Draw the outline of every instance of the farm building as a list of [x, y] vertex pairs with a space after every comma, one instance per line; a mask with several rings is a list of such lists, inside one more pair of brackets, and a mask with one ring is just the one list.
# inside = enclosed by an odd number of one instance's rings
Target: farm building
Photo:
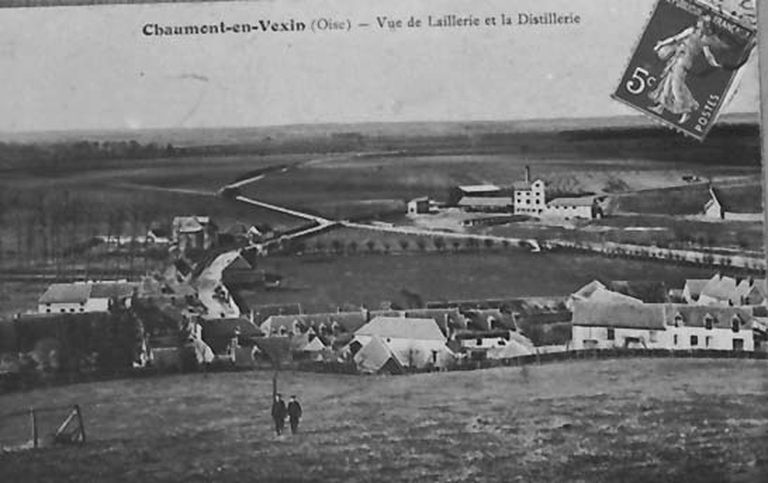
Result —
[[733, 221], [763, 221], [762, 204], [761, 206], [762, 197], [760, 191], [750, 190], [743, 190], [732, 189], [727, 191], [711, 186], [709, 188], [709, 198], [705, 203], [703, 211], [706, 218]]
[[384, 373], [393, 374], [401, 374], [406, 371], [397, 356], [387, 344], [378, 336], [373, 336], [371, 340], [354, 355], [353, 360], [359, 372], [366, 374], [380, 374]]
[[218, 229], [214, 222], [207, 216], [183, 216], [179, 217], [175, 217], [172, 222], [172, 241], [178, 248], [180, 252], [184, 253], [190, 250], [206, 250], [211, 248], [217, 244]]
[[426, 214], [430, 212], [430, 199], [427, 197], [421, 197], [410, 200], [407, 204], [407, 214], [410, 215]]
[[466, 354], [469, 358], [474, 360], [483, 359], [496, 359], [527, 355], [533, 353], [534, 347], [532, 342], [523, 336], [513, 331], [505, 330], [491, 330], [487, 331], [459, 331], [454, 335], [455, 346], [459, 349], [461, 353]]
[[556, 198], [548, 202], [541, 214], [542, 217], [558, 218], [567, 220], [572, 219], [594, 219], [603, 217], [602, 211], [597, 202], [596, 197]]
[[574, 349], [600, 349], [618, 347], [665, 348], [669, 345], [662, 335], [665, 330], [663, 305], [655, 304], [609, 302], [601, 302], [576, 300], [573, 305], [572, 334], [572, 345]]
[[447, 339], [433, 319], [427, 319], [396, 317], [380, 317], [375, 318], [355, 332], [353, 340], [348, 346], [351, 351], [356, 353], [367, 346], [374, 338], [380, 338], [396, 357], [397, 361], [404, 367], [410, 368], [443, 367], [452, 360], [453, 355], [446, 345]]
[[688, 279], [684, 285], [682, 295], [685, 301], [690, 304], [703, 305], [738, 306], [747, 305], [760, 305], [766, 300], [766, 289], [765, 280], [755, 280], [750, 277], [739, 280], [716, 273], [711, 279]]
[[531, 182], [530, 169], [527, 165], [525, 171], [525, 180], [513, 183], [514, 195], [514, 214], [539, 216], [543, 212], [546, 202], [546, 187], [544, 181], [540, 179]]
[[480, 184], [478, 185], [466, 185], [458, 186], [458, 189], [462, 196], [483, 197], [494, 197], [499, 195], [501, 191], [501, 187], [491, 184]]
[[107, 312], [114, 303], [126, 304], [138, 288], [138, 283], [123, 281], [101, 281], [97, 282], [83, 282], [61, 283], [52, 284], [41, 296], [38, 301], [38, 313], [73, 313], [96, 312]]
[[637, 304], [603, 303], [588, 301], [576, 301], [574, 305], [572, 332], [573, 349], [582, 349], [624, 347], [677, 350], [703, 349], [716, 350], [754, 350], [751, 310], [731, 307], [707, 307], [682, 304]]
[[499, 196], [490, 197], [480, 196], [464, 196], [459, 200], [458, 205], [461, 208], [467, 211], [474, 212], [504, 212], [511, 211], [513, 201], [511, 197]]

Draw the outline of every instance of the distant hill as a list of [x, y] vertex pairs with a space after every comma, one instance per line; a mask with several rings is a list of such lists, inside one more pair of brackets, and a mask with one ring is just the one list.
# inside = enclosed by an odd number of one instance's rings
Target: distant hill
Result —
[[[604, 118], [541, 119], [514, 121], [432, 122], [329, 124], [305, 124], [242, 128], [203, 128], [93, 131], [85, 130], [9, 133], [0, 132], [0, 142], [12, 143], [55, 143], [81, 141], [127, 141], [134, 140], [142, 144], [154, 143], [163, 145], [169, 143], [181, 147], [251, 144], [261, 141], [275, 142], [299, 139], [336, 137], [351, 140], [357, 137], [402, 137], [407, 138], [457, 136], [476, 136], [480, 135], [540, 132], [595, 132], [618, 133], [635, 131], [657, 133], [672, 132], [643, 116], [624, 116]], [[757, 125], [759, 117], [755, 114], [726, 114], [718, 121], [718, 125]]]

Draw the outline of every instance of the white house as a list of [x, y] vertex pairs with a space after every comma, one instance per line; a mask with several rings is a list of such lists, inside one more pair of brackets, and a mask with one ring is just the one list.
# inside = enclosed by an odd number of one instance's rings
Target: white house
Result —
[[546, 202], [545, 196], [546, 188], [544, 181], [540, 179], [531, 182], [530, 177], [530, 169], [526, 165], [525, 172], [525, 180], [521, 182], [517, 182], [513, 183], [514, 193], [514, 214], [522, 214], [527, 215], [540, 216], [545, 208]]
[[688, 279], [683, 287], [682, 296], [687, 303], [691, 304], [713, 306], [711, 305], [730, 306], [750, 306], [763, 304], [766, 300], [766, 286], [764, 280], [756, 280], [750, 277], [739, 280], [735, 278], [717, 274], [709, 279]]
[[446, 345], [447, 339], [434, 319], [378, 316], [354, 332], [354, 337], [348, 347], [361, 350], [375, 338], [379, 338], [396, 357], [398, 361], [403, 367], [422, 368], [429, 366], [443, 367], [452, 359], [453, 355]]
[[139, 284], [123, 281], [80, 282], [51, 284], [38, 300], [38, 313], [70, 313], [105, 312], [109, 310], [113, 303], [127, 303]]
[[595, 197], [556, 198], [547, 203], [541, 215], [543, 217], [559, 218], [567, 220], [572, 219], [593, 219], [602, 217], [602, 212]]
[[572, 331], [572, 348], [576, 350], [589, 349], [601, 349], [618, 347], [655, 349], [666, 348], [670, 345], [665, 339], [664, 308], [662, 304], [609, 303], [575, 300], [573, 306]]
[[750, 308], [693, 306], [685, 304], [606, 304], [587, 301], [575, 301], [574, 306], [572, 332], [572, 347], [577, 350], [621, 347], [676, 350], [691, 350], [695, 349], [749, 351], [754, 351], [753, 318]]

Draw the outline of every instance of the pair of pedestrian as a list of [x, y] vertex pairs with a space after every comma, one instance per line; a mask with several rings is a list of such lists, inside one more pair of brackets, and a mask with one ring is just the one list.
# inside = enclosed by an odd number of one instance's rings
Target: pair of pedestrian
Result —
[[283, 433], [285, 426], [285, 419], [288, 418], [290, 425], [291, 433], [295, 435], [298, 431], [299, 422], [302, 415], [302, 408], [296, 396], [292, 395], [287, 406], [282, 398], [282, 394], [277, 393], [273, 402], [271, 414], [275, 425], [275, 433], [279, 436]]

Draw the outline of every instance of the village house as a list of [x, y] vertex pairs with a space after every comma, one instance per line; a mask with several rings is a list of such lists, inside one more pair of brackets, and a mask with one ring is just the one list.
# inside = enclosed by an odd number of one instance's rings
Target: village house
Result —
[[218, 228], [208, 216], [181, 216], [173, 218], [172, 225], [172, 240], [182, 254], [190, 250], [208, 250], [217, 244]]
[[755, 192], [748, 188], [734, 188], [727, 191], [722, 190], [710, 185], [708, 192], [709, 198], [704, 205], [703, 213], [706, 218], [719, 220], [738, 221], [763, 221], [763, 216], [760, 192]]
[[746, 308], [693, 306], [685, 304], [655, 304], [605, 303], [589, 301], [575, 301], [574, 306], [572, 328], [572, 349], [637, 348], [679, 350], [693, 350], [698, 349], [748, 351], [754, 350], [751, 310]]
[[544, 181], [540, 179], [531, 182], [530, 169], [527, 165], [525, 168], [525, 180], [513, 183], [514, 195], [514, 214], [519, 215], [523, 215], [540, 216], [545, 208], [546, 202], [546, 187]]
[[756, 280], [750, 277], [739, 280], [735, 278], [717, 274], [709, 279], [687, 279], [683, 288], [682, 297], [688, 304], [732, 306], [759, 305], [766, 302], [766, 289], [765, 280]]
[[385, 344], [388, 350], [393, 354], [400, 365], [407, 368], [443, 367], [450, 363], [454, 356], [446, 344], [448, 340], [433, 319], [423, 318], [385, 317], [381, 316], [373, 319], [355, 332], [353, 340], [348, 346], [348, 351], [356, 355], [370, 343], [375, 340], [374, 344]]
[[127, 304], [138, 287], [137, 283], [122, 281], [76, 282], [51, 284], [38, 300], [38, 313], [71, 313], [108, 312], [114, 303]]
[[586, 219], [588, 220], [602, 218], [603, 214], [596, 197], [589, 196], [587, 197], [570, 197], [556, 198], [548, 202], [541, 214], [542, 217], [563, 219], [565, 220], [578, 219]]

